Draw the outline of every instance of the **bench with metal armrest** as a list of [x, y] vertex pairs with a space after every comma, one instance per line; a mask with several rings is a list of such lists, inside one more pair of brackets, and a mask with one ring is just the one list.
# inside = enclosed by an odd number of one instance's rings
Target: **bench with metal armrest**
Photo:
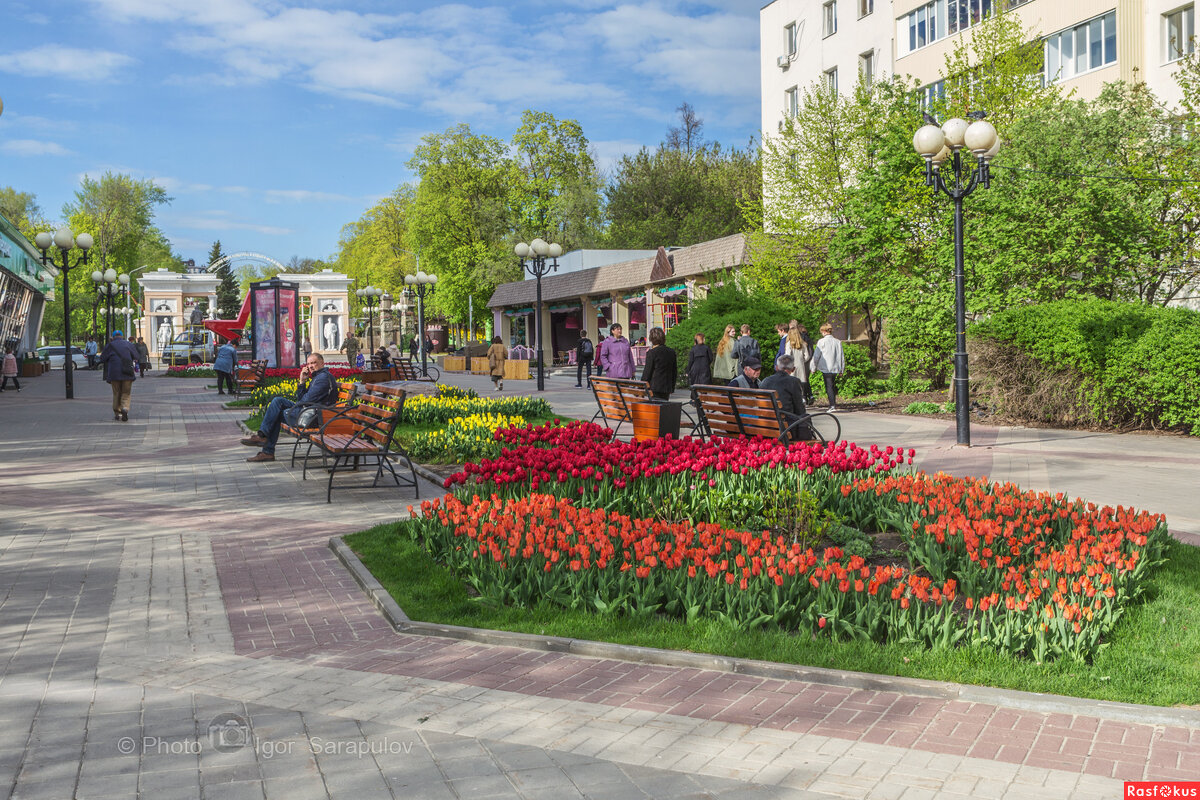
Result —
[[838, 442], [840, 436], [840, 423], [836, 416], [826, 411], [805, 413], [801, 418], [785, 412], [775, 391], [768, 389], [749, 389], [729, 386], [697, 385], [692, 388], [692, 400], [699, 417], [698, 429], [701, 436], [746, 437], [763, 437], [782, 441], [815, 440], [828, 443]]

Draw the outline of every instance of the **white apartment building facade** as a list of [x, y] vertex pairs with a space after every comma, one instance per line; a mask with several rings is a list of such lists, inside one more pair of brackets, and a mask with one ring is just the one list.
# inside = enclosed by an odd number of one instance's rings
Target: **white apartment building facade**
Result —
[[940, 91], [945, 60], [961, 36], [1002, 5], [1017, 14], [1023, 27], [1040, 35], [1043, 45], [1045, 79], [1059, 82], [1085, 100], [1097, 96], [1105, 82], [1143, 80], [1167, 106], [1176, 106], [1181, 96], [1174, 74], [1178, 60], [1195, 48], [1195, 2], [1172, 0], [773, 0], [760, 11], [760, 49], [763, 135], [774, 135], [785, 116], [794, 115], [802, 91], [821, 79], [844, 93], [851, 91], [860, 72], [876, 77], [886, 74], [912, 75], [932, 94]]

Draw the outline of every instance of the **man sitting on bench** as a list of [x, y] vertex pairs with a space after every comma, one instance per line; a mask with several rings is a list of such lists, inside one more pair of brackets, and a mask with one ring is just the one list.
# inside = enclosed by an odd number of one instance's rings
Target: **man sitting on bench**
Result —
[[[804, 399], [803, 384], [794, 376], [795, 368], [794, 358], [789, 355], [778, 356], [775, 362], [775, 372], [761, 382], [760, 388], [774, 390], [778, 397], [781, 409], [789, 425], [807, 415]], [[793, 429], [790, 437], [792, 441], [807, 440], [813, 438], [809, 426], [805, 424]]]
[[283, 397], [273, 398], [265, 411], [258, 434], [241, 440], [243, 445], [261, 448], [260, 452], [246, 460], [252, 463], [271, 462], [275, 460], [274, 453], [282, 424], [285, 420], [289, 425], [297, 425], [301, 412], [308, 406], [329, 406], [336, 402], [338, 389], [336, 381], [325, 366], [323, 356], [313, 352], [307, 359], [305, 367], [301, 369], [298, 379], [298, 386], [294, 400]]

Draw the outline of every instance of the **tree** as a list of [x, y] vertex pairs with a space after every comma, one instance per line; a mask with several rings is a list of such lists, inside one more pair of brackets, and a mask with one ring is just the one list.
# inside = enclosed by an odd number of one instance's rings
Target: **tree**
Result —
[[17, 227], [23, 234], [32, 239], [38, 230], [43, 230], [48, 226], [42, 215], [42, 211], [36, 200], [36, 196], [31, 193], [21, 192], [9, 186], [0, 187], [0, 213]]
[[[241, 285], [234, 275], [231, 265], [227, 261], [217, 268], [216, 273], [219, 279], [216, 291], [216, 310], [217, 318], [224, 319], [235, 319], [240, 310], [242, 299]], [[208, 263], [210, 267], [225, 257], [220, 240], [215, 240], [208, 256]]]
[[371, 207], [356, 221], [343, 226], [339, 241], [339, 249], [336, 259], [338, 269], [363, 284], [372, 284], [395, 293], [403, 290], [403, 276], [416, 272], [414, 254], [419, 249], [416, 243], [411, 241], [406, 217], [414, 192], [413, 186], [403, 185]]
[[541, 236], [557, 241], [567, 250], [587, 246], [596, 241], [600, 215], [599, 177], [588, 149], [588, 141], [576, 120], [559, 120], [547, 112], [526, 110], [512, 140], [515, 165], [519, 178], [511, 184], [511, 201], [516, 217], [516, 236], [525, 239]]
[[678, 109], [682, 124], [669, 130], [665, 141], [653, 152], [646, 148], [621, 158], [604, 193], [609, 226], [606, 237], [608, 247], [646, 249], [661, 246], [685, 246], [733, 234], [750, 227], [753, 210], [761, 207], [762, 165], [753, 146], [745, 150], [723, 149], [720, 143], [706, 143], [699, 137], [704, 123], [685, 102]]
[[138, 180], [127, 175], [108, 172], [99, 181], [85, 175], [75, 195], [75, 201], [64, 205], [63, 212], [75, 232], [87, 231], [94, 236], [95, 244], [89, 256], [101, 270], [111, 267], [128, 271], [137, 265], [133, 264], [141, 244], [151, 230], [155, 206], [171, 202], [163, 189], [149, 180]]

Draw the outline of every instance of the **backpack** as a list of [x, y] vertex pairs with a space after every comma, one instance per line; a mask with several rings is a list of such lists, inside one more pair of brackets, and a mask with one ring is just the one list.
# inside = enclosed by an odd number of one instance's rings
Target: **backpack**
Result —
[[580, 341], [579, 346], [579, 354], [585, 359], [590, 359], [594, 353], [594, 348], [590, 340], [585, 338]]

